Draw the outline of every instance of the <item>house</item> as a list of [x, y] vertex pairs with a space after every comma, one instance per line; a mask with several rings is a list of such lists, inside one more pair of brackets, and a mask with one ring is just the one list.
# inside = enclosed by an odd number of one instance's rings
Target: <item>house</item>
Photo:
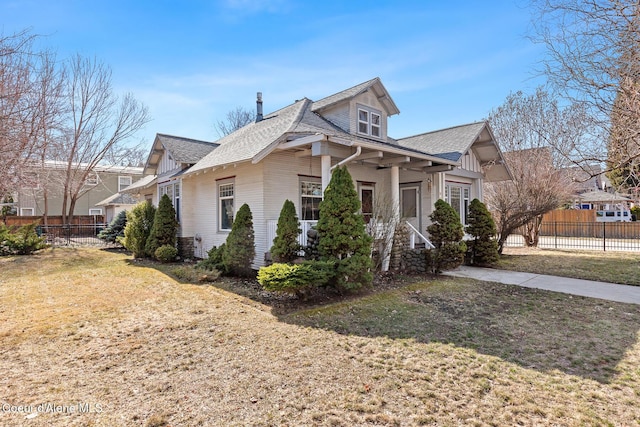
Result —
[[[66, 162], [52, 161], [46, 161], [41, 164], [35, 164], [28, 168], [15, 197], [17, 214], [23, 216], [42, 216], [45, 212], [45, 194], [47, 215], [55, 216], [62, 215], [62, 208], [63, 200], [62, 187], [67, 166]], [[130, 185], [143, 177], [143, 167], [100, 165], [93, 168], [86, 180], [82, 184], [81, 194], [76, 203], [73, 215], [88, 215], [101, 216], [105, 215], [104, 201], [122, 191]]]
[[377, 201], [387, 200], [413, 228], [417, 236], [424, 232], [436, 199], [446, 199], [465, 221], [469, 202], [474, 198], [482, 199], [482, 180], [497, 181], [511, 178], [488, 123], [480, 122], [398, 139], [388, 136], [389, 119], [400, 111], [379, 78], [375, 78], [317, 101], [303, 98], [277, 111], [263, 115], [261, 93], [258, 94], [256, 121], [220, 139], [214, 144], [161, 135], [156, 138], [144, 173], [156, 175], [141, 188], [133, 186], [126, 190], [145, 194], [155, 202], [160, 194], [172, 194], [180, 219], [179, 241], [197, 257], [205, 257], [208, 250], [225, 242], [232, 225], [235, 210], [246, 202], [251, 208], [255, 233], [256, 255], [253, 265], [258, 267], [264, 264], [264, 257], [271, 247], [280, 210], [286, 198], [294, 202], [304, 231], [317, 222], [319, 203], [331, 177], [331, 172], [337, 165], [347, 165], [362, 202], [362, 212], [367, 220], [372, 219]]

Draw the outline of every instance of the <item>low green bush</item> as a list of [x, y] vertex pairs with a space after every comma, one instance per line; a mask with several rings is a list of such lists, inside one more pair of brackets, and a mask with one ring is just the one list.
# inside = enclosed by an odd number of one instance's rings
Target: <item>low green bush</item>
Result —
[[264, 289], [269, 291], [294, 294], [300, 297], [304, 297], [314, 288], [326, 286], [335, 276], [335, 262], [309, 261], [300, 264], [293, 264], [275, 263], [269, 266], [260, 268], [257, 278]]
[[228, 268], [223, 261], [224, 257], [224, 253], [226, 250], [226, 244], [224, 243], [218, 247], [214, 246], [207, 252], [208, 257], [197, 263], [196, 268], [203, 270], [212, 271], [217, 271], [221, 274], [226, 275], [230, 272]]
[[156, 249], [154, 253], [154, 257], [159, 261], [164, 263], [173, 262], [176, 258], [178, 254], [178, 249], [170, 245], [162, 245]]
[[33, 223], [19, 227], [8, 227], [4, 224], [0, 224], [0, 256], [5, 255], [29, 255], [37, 251], [47, 247], [44, 237], [39, 237], [36, 231], [37, 223]]

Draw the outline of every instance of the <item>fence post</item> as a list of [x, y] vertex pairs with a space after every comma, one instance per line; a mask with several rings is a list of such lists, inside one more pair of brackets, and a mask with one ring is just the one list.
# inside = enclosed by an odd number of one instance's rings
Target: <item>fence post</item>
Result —
[[603, 228], [603, 251], [607, 252], [606, 251], [606, 222], [602, 222]]
[[554, 241], [555, 249], [559, 248], [558, 247], [558, 238], [557, 225], [557, 221], [554, 221]]

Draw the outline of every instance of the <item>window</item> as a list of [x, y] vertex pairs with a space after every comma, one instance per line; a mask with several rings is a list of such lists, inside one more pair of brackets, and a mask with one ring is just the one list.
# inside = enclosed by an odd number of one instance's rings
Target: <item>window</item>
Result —
[[173, 204], [176, 214], [176, 219], [179, 224], [180, 220], [180, 184], [179, 182], [174, 184], [174, 197]]
[[132, 177], [128, 176], [119, 176], [118, 179], [118, 192], [120, 192], [132, 184]]
[[372, 136], [378, 138], [382, 137], [381, 127], [382, 121], [380, 113], [372, 110], [359, 107], [358, 110], [358, 133]]
[[359, 189], [361, 205], [361, 211], [365, 221], [367, 224], [370, 222], [373, 215], [374, 207], [374, 185], [371, 183], [359, 183]]
[[358, 112], [358, 132], [361, 133], [365, 134], [369, 134], [368, 128], [369, 122], [369, 115], [368, 111], [363, 110], [359, 109]]
[[159, 189], [159, 198], [166, 194], [169, 197], [176, 212], [176, 220], [180, 223], [180, 187], [181, 183], [180, 181], [162, 185]]
[[95, 216], [98, 215], [102, 215], [102, 209], [100, 208], [93, 208], [89, 209], [89, 215]]
[[88, 186], [94, 186], [98, 185], [99, 181], [99, 176], [94, 172], [90, 172], [87, 176], [84, 184]]
[[301, 211], [300, 220], [319, 220], [319, 205], [322, 200], [322, 186], [320, 181], [300, 180], [301, 189]]
[[381, 117], [380, 115], [375, 113], [371, 113], [371, 135], [376, 137], [380, 137], [381, 135], [380, 129], [381, 125]]
[[470, 185], [464, 184], [447, 183], [445, 187], [445, 199], [453, 208], [458, 214], [463, 225], [466, 225], [466, 222], [468, 214], [468, 209], [470, 201]]
[[23, 216], [34, 216], [35, 214], [35, 209], [33, 208], [21, 208], [20, 211], [20, 215]]
[[230, 231], [232, 227], [234, 216], [234, 182], [229, 183], [220, 183], [218, 186], [219, 224], [219, 229], [222, 231]]

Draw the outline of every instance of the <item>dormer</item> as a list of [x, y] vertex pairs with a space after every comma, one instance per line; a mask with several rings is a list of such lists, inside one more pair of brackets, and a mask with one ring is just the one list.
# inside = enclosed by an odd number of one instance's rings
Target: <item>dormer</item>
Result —
[[355, 136], [381, 141], [387, 141], [387, 117], [400, 113], [397, 107], [378, 77], [371, 80], [322, 99], [313, 103], [312, 110], [343, 130]]

